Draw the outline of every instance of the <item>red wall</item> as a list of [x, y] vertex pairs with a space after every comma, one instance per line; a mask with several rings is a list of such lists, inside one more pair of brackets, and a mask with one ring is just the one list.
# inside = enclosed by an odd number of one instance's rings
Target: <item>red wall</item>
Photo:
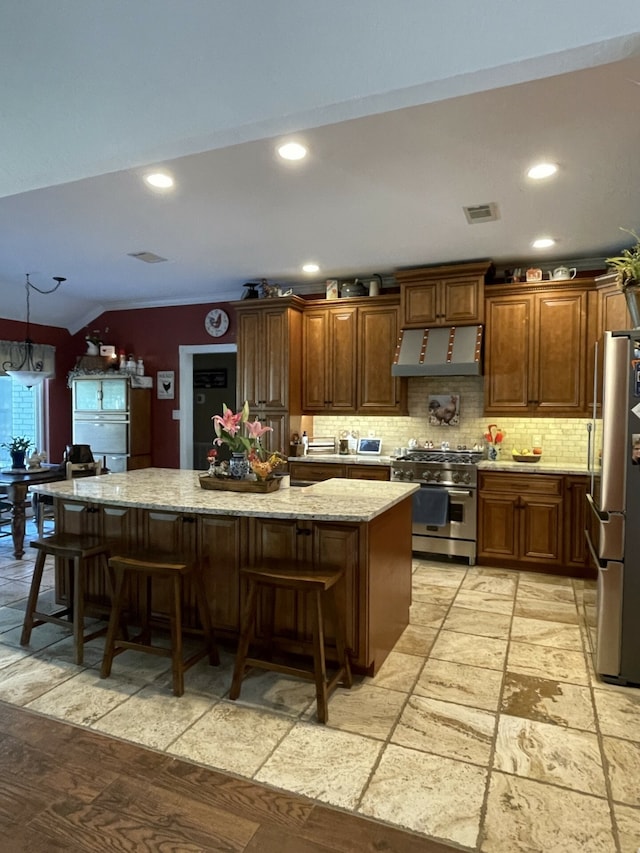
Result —
[[[35, 342], [56, 345], [56, 379], [49, 381], [49, 433], [48, 452], [52, 462], [61, 459], [65, 446], [71, 441], [71, 396], [67, 384], [67, 374], [86, 351], [85, 336], [91, 330], [99, 330], [104, 342], [144, 360], [145, 375], [153, 377], [151, 432], [152, 440], [152, 465], [159, 467], [179, 468], [179, 421], [173, 420], [171, 412], [179, 407], [179, 345], [227, 344], [236, 342], [236, 323], [233, 308], [224, 302], [194, 305], [106, 312], [73, 337], [64, 329], [32, 325], [31, 336]], [[213, 339], [204, 329], [204, 319], [212, 307], [223, 307], [230, 315], [230, 325], [226, 335]], [[175, 400], [158, 400], [156, 390], [156, 373], [159, 369], [175, 371]], [[25, 323], [0, 319], [0, 340], [23, 340], [26, 334]]]

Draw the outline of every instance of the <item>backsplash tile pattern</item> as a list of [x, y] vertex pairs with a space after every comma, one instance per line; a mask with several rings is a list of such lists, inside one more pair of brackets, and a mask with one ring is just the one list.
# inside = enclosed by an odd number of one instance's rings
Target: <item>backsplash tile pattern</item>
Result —
[[[375, 435], [383, 438], [382, 454], [391, 455], [396, 447], [406, 447], [409, 439], [415, 438], [422, 442], [430, 439], [436, 446], [447, 440], [452, 448], [461, 445], [473, 446], [476, 442], [485, 445], [483, 437], [489, 423], [495, 422], [506, 433], [503, 452], [510, 454], [512, 448], [531, 448], [533, 435], [541, 435], [544, 460], [550, 462], [586, 463], [588, 447], [588, 419], [570, 418], [488, 418], [483, 415], [484, 397], [483, 377], [412, 377], [408, 379], [408, 401], [409, 415], [404, 417], [348, 416], [314, 416], [314, 436], [338, 436], [342, 430], [357, 430], [361, 436]], [[433, 426], [429, 424], [428, 405], [429, 396], [437, 394], [446, 402], [450, 394], [460, 395], [460, 426]]]

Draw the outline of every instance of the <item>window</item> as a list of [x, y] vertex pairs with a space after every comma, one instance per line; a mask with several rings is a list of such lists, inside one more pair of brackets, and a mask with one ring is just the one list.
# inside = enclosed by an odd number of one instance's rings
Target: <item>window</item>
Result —
[[[41, 383], [29, 389], [7, 376], [0, 376], [0, 444], [9, 442], [11, 436], [26, 436], [30, 438], [32, 443], [28, 453], [32, 453], [35, 448], [42, 449], [44, 432], [43, 413], [43, 391], [45, 383]], [[0, 447], [0, 468], [10, 467], [11, 461], [9, 450], [4, 447]]]

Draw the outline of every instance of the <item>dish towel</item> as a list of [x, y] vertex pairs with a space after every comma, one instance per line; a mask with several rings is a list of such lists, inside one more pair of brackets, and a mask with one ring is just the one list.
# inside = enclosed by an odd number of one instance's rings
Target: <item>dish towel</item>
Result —
[[432, 487], [421, 487], [413, 496], [413, 522], [416, 523], [441, 527], [446, 525], [449, 520], [449, 496], [446, 489], [437, 487]]

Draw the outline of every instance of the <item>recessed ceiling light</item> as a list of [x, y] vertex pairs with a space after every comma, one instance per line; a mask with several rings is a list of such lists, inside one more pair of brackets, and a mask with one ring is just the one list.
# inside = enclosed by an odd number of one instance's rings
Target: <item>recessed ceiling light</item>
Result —
[[552, 238], [548, 237], [543, 237], [535, 240], [532, 244], [533, 248], [539, 249], [548, 248], [554, 245], [556, 241]]
[[156, 188], [165, 189], [170, 188], [174, 185], [174, 181], [172, 177], [165, 173], [153, 173], [146, 176], [145, 179], [148, 184]]
[[303, 265], [302, 270], [306, 273], [315, 273], [319, 271], [319, 265], [316, 263], [310, 262]]
[[558, 166], [552, 163], [542, 162], [530, 168], [527, 173], [528, 177], [535, 180], [543, 179], [553, 175], [558, 171]]
[[289, 142], [279, 146], [277, 150], [280, 157], [287, 160], [300, 160], [307, 156], [308, 151], [305, 146], [296, 142]]

